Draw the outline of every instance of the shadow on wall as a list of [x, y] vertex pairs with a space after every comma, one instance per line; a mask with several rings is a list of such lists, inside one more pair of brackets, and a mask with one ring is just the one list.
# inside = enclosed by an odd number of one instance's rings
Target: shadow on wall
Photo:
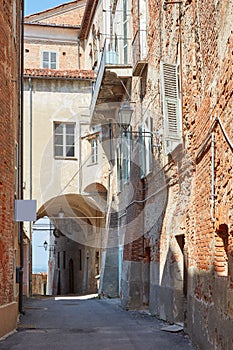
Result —
[[215, 349], [222, 350], [233, 350], [233, 337], [232, 333], [233, 317], [233, 289], [229, 288], [231, 281], [230, 276], [218, 276], [218, 275], [213, 267], [209, 272], [199, 271], [193, 269], [189, 269], [188, 278], [187, 312], [187, 318], [186, 322], [187, 326], [186, 331], [191, 337], [194, 343], [198, 345], [200, 349], [211, 350]]

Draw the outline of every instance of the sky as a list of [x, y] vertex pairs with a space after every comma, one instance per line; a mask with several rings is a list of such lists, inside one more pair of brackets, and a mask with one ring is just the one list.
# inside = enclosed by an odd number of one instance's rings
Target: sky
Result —
[[25, 0], [25, 15], [27, 15], [39, 12], [59, 5], [65, 3], [72, 1], [70, 0], [30, 0]]
[[50, 243], [49, 238], [49, 231], [50, 227], [48, 218], [42, 218], [35, 222], [33, 226], [32, 243], [32, 267], [33, 273], [43, 272], [47, 272], [48, 264], [48, 254], [49, 248], [46, 252], [43, 245], [44, 241], [47, 241], [48, 245]]

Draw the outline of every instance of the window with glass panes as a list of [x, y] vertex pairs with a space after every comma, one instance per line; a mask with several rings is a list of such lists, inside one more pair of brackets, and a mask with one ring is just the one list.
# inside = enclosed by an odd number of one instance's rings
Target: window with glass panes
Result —
[[42, 54], [42, 68], [57, 69], [57, 52], [43, 51]]
[[98, 161], [98, 139], [96, 138], [97, 139], [92, 139], [91, 142], [91, 163], [97, 163]]
[[75, 123], [56, 123], [58, 122], [54, 123], [54, 153], [55, 157], [62, 157], [64, 158], [69, 157], [74, 157], [75, 155]]
[[127, 64], [128, 62], [128, 27], [127, 10], [127, 0], [123, 0], [123, 36], [124, 54], [124, 64]]
[[140, 174], [141, 178], [143, 178], [147, 176], [152, 170], [153, 165], [152, 148], [152, 133], [153, 129], [152, 124], [153, 121], [150, 115], [150, 113], [148, 110], [148, 116], [145, 122], [142, 126], [139, 127], [139, 134], [138, 138], [139, 146], [139, 154]]

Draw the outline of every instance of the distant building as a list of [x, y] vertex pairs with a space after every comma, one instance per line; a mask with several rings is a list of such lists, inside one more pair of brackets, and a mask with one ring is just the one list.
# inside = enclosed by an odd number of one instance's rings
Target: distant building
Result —
[[40, 273], [36, 274], [32, 274], [32, 295], [46, 295], [47, 293], [47, 273]]
[[102, 174], [107, 171], [105, 163], [98, 130], [90, 131], [89, 114], [89, 108], [95, 74], [86, 64], [79, 39], [86, 1], [79, 1], [70, 2], [42, 12], [25, 17], [24, 33], [25, 66], [24, 75], [24, 138], [25, 144], [24, 153], [25, 165], [24, 169], [25, 199], [37, 199], [38, 210], [37, 215], [38, 219], [47, 215], [53, 225], [53, 238], [48, 244], [48, 249], [53, 249], [49, 259], [48, 280], [49, 293], [59, 294], [97, 292], [97, 283], [95, 276], [99, 273], [100, 255], [101, 247], [101, 232], [104, 226], [105, 218], [103, 211], [106, 205], [106, 187], [107, 180]]

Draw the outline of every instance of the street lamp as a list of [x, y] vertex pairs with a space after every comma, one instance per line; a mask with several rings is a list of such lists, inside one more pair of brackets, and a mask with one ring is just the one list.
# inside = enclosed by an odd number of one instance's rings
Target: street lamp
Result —
[[119, 121], [120, 127], [122, 127], [125, 132], [126, 132], [130, 124], [132, 115], [133, 113], [133, 109], [130, 104], [129, 101], [125, 100], [124, 101], [119, 111]]
[[46, 252], [48, 248], [48, 244], [46, 240], [45, 240], [43, 244], [43, 246], [45, 250]]
[[58, 217], [60, 218], [64, 218], [65, 214], [63, 210], [62, 209], [61, 207], [58, 213]]
[[50, 247], [49, 250], [50, 254], [52, 251], [55, 255], [55, 246], [53, 245], [49, 245], [47, 241], [44, 241], [43, 246], [46, 252], [48, 249], [48, 247]]

